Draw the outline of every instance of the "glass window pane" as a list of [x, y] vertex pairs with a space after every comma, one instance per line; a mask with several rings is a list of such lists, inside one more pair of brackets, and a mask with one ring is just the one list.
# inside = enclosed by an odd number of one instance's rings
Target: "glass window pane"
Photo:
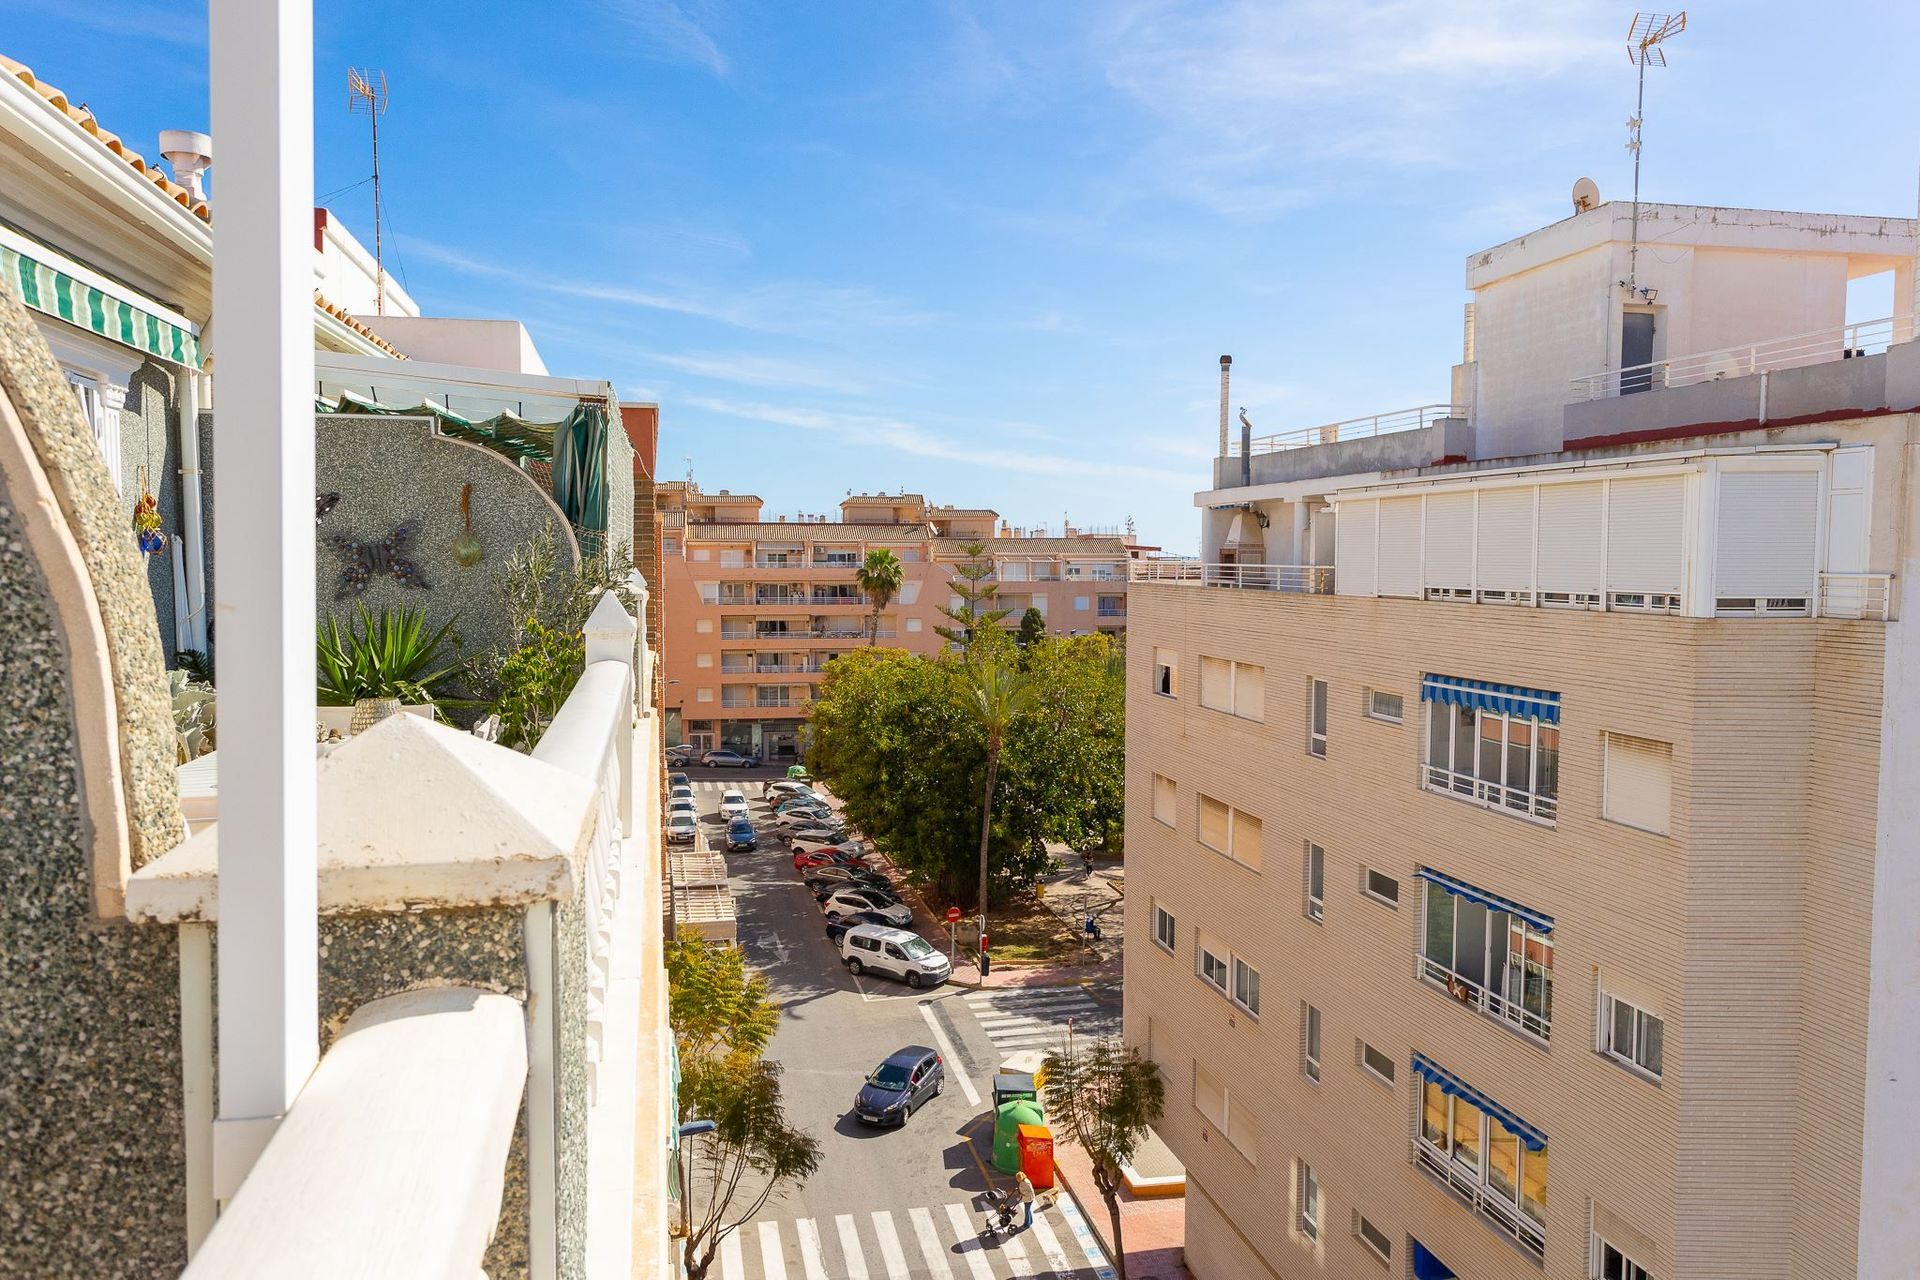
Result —
[[1538, 748], [1534, 788], [1535, 795], [1549, 799], [1556, 798], [1558, 793], [1559, 732], [1554, 726], [1541, 725], [1538, 731]]
[[[1506, 785], [1516, 793], [1529, 792], [1532, 784], [1532, 727], [1531, 722], [1516, 719], [1508, 722], [1505, 776]], [[1517, 795], [1508, 800], [1524, 808], [1524, 798]]]
[[1426, 902], [1425, 954], [1428, 959], [1447, 969], [1452, 969], [1454, 956], [1454, 896], [1430, 882], [1422, 881]]
[[1454, 772], [1464, 776], [1455, 782], [1455, 789], [1467, 794], [1473, 792], [1471, 782], [1466, 780], [1475, 774], [1475, 714], [1470, 708], [1452, 708], [1454, 740], [1452, 758]]
[[1306, 1026], [1307, 1054], [1309, 1058], [1317, 1061], [1321, 1055], [1321, 1015], [1317, 1007], [1309, 1006], [1307, 1010]]
[[1547, 1203], [1548, 1159], [1547, 1149], [1543, 1147], [1539, 1150], [1526, 1150], [1522, 1156], [1521, 1207], [1534, 1220], [1544, 1225]]
[[1465, 898], [1457, 900], [1457, 930], [1454, 968], [1456, 973], [1478, 985], [1486, 986], [1485, 957], [1489, 913], [1483, 905]]
[[1488, 1117], [1488, 1157], [1487, 1180], [1490, 1187], [1509, 1202], [1517, 1202], [1520, 1141], [1497, 1118]]
[[1434, 1083], [1428, 1081], [1423, 1083], [1422, 1134], [1426, 1141], [1443, 1151], [1448, 1148], [1449, 1134], [1448, 1096]]
[[1452, 722], [1450, 708], [1445, 704], [1434, 702], [1428, 704], [1428, 754], [1430, 767], [1443, 770], [1450, 768]]
[[1477, 1172], [1481, 1166], [1481, 1113], [1478, 1107], [1462, 1098], [1456, 1096], [1452, 1099], [1453, 1105], [1452, 1136], [1452, 1155], [1456, 1161]]
[[1620, 1001], [1613, 1001], [1613, 1010], [1610, 1047], [1616, 1053], [1630, 1059], [1633, 1055], [1633, 1032], [1635, 1011], [1632, 1006]]
[[1525, 987], [1523, 1002], [1526, 1010], [1543, 1021], [1551, 1020], [1553, 989], [1553, 944], [1550, 936], [1529, 931], [1526, 936], [1526, 954]]
[[1646, 1069], [1657, 1075], [1663, 1072], [1663, 1051], [1664, 1025], [1661, 1019], [1649, 1016], [1643, 1022], [1644, 1035], [1639, 1060]]
[[1316, 845], [1309, 845], [1308, 854], [1308, 871], [1309, 893], [1312, 898], [1319, 899], [1324, 898], [1324, 850]]
[[1479, 747], [1477, 776], [1481, 781], [1500, 784], [1503, 780], [1502, 762], [1505, 724], [1503, 718], [1494, 714], [1482, 713], [1479, 720]]
[[1328, 686], [1324, 681], [1316, 680], [1312, 682], [1312, 732], [1318, 736], [1324, 736], [1327, 731], [1327, 700]]

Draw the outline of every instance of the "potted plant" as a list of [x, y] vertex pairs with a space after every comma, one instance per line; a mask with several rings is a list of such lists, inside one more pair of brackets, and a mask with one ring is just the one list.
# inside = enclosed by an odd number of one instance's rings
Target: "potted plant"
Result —
[[447, 685], [464, 670], [464, 663], [451, 659], [454, 619], [429, 632], [423, 611], [404, 608], [384, 608], [377, 616], [358, 603], [358, 617], [343, 627], [337, 619], [327, 619], [319, 628], [317, 640], [317, 698], [321, 706], [355, 708], [349, 731], [358, 733], [401, 709], [403, 704], [433, 705]]

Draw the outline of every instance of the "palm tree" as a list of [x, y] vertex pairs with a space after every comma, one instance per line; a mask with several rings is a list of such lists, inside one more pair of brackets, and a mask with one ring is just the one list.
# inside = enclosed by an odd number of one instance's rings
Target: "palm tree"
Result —
[[872, 603], [869, 643], [876, 646], [881, 614], [900, 589], [904, 578], [904, 567], [893, 551], [882, 547], [868, 551], [864, 562], [855, 574], [856, 585]]
[[[980, 831], [978, 912], [981, 938], [986, 938], [986, 917], [989, 883], [989, 847], [993, 800], [1004, 742], [1009, 723], [1028, 703], [1030, 688], [1027, 677], [1005, 661], [1004, 655], [991, 649], [970, 654], [967, 664], [969, 707], [983, 729], [987, 753], [986, 777]], [[986, 963], [983, 951], [981, 966], [984, 974]]]

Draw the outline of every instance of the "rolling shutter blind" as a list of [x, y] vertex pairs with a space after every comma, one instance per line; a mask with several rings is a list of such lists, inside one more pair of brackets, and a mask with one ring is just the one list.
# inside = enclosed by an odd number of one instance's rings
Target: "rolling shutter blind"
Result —
[[1201, 685], [1200, 690], [1200, 701], [1203, 707], [1232, 712], [1231, 665], [1227, 660], [1202, 656], [1200, 660]]
[[1337, 594], [1369, 596], [1375, 595], [1376, 572], [1378, 501], [1341, 502], [1337, 510], [1335, 526], [1336, 539], [1335, 580]]
[[1261, 820], [1242, 811], [1234, 810], [1233, 815], [1232, 847], [1231, 854], [1235, 860], [1256, 871], [1261, 870], [1263, 865], [1263, 829]]
[[1258, 665], [1241, 663], [1235, 665], [1234, 707], [1236, 714], [1249, 719], [1259, 721], [1264, 719], [1264, 668]]
[[1715, 597], [1806, 598], [1814, 593], [1819, 473], [1722, 471], [1719, 478], [1715, 579]]
[[1429, 494], [1425, 500], [1424, 537], [1424, 585], [1429, 588], [1470, 589], [1473, 584], [1474, 497], [1471, 492]]
[[1229, 807], [1222, 802], [1201, 794], [1198, 801], [1199, 819], [1199, 838], [1202, 844], [1224, 853], [1228, 846], [1228, 821]]
[[1530, 487], [1511, 489], [1493, 489], [1482, 492], [1479, 497], [1476, 584], [1481, 590], [1528, 591], [1532, 589], [1534, 542], [1534, 490]]
[[911, 605], [917, 603], [921, 584], [915, 580], [914, 582], [906, 582], [901, 585], [898, 596], [898, 602], [902, 605]]
[[1671, 802], [1671, 744], [1608, 733], [1605, 738], [1604, 818], [1661, 834], [1669, 833]]
[[1227, 1121], [1227, 1099], [1225, 1089], [1207, 1072], [1196, 1065], [1195, 1069], [1194, 1104], [1204, 1117], [1217, 1129], [1224, 1133]]
[[1684, 484], [1682, 476], [1611, 481], [1607, 507], [1607, 590], [1611, 592], [1680, 594], [1683, 584], [1683, 536]]
[[1155, 820], [1169, 826], [1177, 826], [1177, 785], [1172, 779], [1157, 774], [1153, 776], [1152, 815]]
[[1252, 1165], [1258, 1166], [1258, 1133], [1243, 1109], [1231, 1107], [1225, 1132], [1228, 1140], [1245, 1158]]
[[1599, 482], [1541, 486], [1538, 517], [1538, 584], [1540, 591], [1598, 594], [1601, 590], [1603, 486]]
[[1380, 499], [1379, 510], [1376, 589], [1379, 596], [1416, 597], [1421, 595], [1420, 569], [1422, 534], [1422, 498]]

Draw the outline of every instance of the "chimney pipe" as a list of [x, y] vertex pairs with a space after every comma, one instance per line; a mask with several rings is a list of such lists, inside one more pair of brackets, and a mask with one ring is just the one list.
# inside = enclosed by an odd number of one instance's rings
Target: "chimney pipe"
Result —
[[1220, 393], [1218, 447], [1218, 456], [1225, 457], [1228, 453], [1229, 411], [1229, 379], [1232, 356], [1223, 354], [1220, 358]]
[[1241, 434], [1240, 438], [1241, 450], [1241, 476], [1243, 485], [1251, 485], [1251, 424], [1246, 418], [1243, 409], [1241, 417]]
[[212, 140], [207, 134], [186, 130], [162, 130], [159, 135], [159, 148], [173, 169], [175, 181], [186, 188], [191, 199], [197, 202], [205, 199], [201, 176], [212, 162]]

